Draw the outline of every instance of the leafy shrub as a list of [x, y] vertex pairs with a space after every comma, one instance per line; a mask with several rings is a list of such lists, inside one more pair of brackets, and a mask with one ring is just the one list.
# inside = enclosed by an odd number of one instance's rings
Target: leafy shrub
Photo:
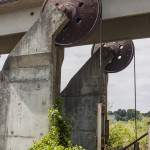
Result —
[[85, 150], [80, 146], [73, 146], [73, 144], [71, 142], [71, 128], [69, 124], [62, 116], [61, 107], [61, 103], [59, 103], [63, 100], [57, 100], [55, 105], [54, 108], [49, 109], [48, 113], [49, 121], [51, 125], [51, 127], [49, 133], [45, 136], [40, 139], [40, 140], [35, 142], [29, 150]]
[[[110, 128], [110, 137], [108, 147], [109, 150], [117, 150], [122, 148], [126, 146], [135, 140], [135, 122], [133, 121], [127, 121], [129, 122], [122, 121], [118, 121], [114, 123], [111, 123]], [[143, 118], [140, 122], [140, 120], [137, 121], [138, 133], [138, 137], [139, 137], [145, 134], [148, 130], [148, 126], [149, 118]], [[140, 149], [143, 150], [148, 149], [147, 146], [147, 144], [148, 140], [146, 136], [145, 138], [140, 141]]]
[[110, 149], [119, 149], [124, 147], [133, 141], [134, 137], [135, 133], [134, 135], [134, 128], [133, 130], [131, 126], [131, 129], [128, 124], [124, 124], [124, 122], [118, 122], [116, 123], [111, 125], [110, 132], [110, 139], [109, 141]]

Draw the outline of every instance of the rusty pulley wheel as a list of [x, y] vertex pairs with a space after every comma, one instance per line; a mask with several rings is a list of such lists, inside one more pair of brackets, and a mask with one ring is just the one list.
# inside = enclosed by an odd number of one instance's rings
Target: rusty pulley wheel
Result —
[[126, 68], [131, 62], [134, 56], [134, 49], [135, 51], [134, 45], [132, 41], [120, 41], [118, 42], [111, 42], [103, 45], [104, 49], [109, 49], [110, 53], [111, 52], [113, 56], [112, 60], [110, 60], [110, 61], [105, 67], [105, 71], [108, 73], [114, 73], [119, 72]]
[[[135, 49], [134, 46], [133, 42], [128, 40], [129, 41], [121, 41], [115, 42], [103, 43], [102, 46], [102, 54], [105, 67], [105, 71], [108, 73], [114, 73], [119, 72], [126, 68], [131, 62], [133, 58]], [[96, 51], [100, 50], [101, 44], [97, 44], [93, 46], [92, 50], [92, 54], [93, 56], [96, 52]]]
[[101, 13], [101, 5], [100, 0], [46, 0], [45, 3], [49, 2], [56, 6], [59, 10], [63, 11], [68, 17], [70, 21], [69, 22], [64, 29], [60, 32], [56, 38], [56, 44], [61, 45], [68, 46], [78, 42], [89, 33], [90, 33], [95, 26], [98, 20]]

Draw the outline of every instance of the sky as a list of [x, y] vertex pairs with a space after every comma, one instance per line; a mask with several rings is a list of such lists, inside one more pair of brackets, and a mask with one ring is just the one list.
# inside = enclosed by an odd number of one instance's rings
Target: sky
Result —
[[[118, 73], [113, 74], [109, 74], [108, 91], [108, 109], [113, 111], [119, 109], [119, 108], [126, 109], [134, 108], [134, 82], [133, 61], [126, 69]], [[136, 53], [136, 60], [137, 80], [137, 107], [139, 111], [145, 112], [150, 111], [150, 39], [141, 39], [139, 40], [134, 40], [135, 47]], [[65, 57], [62, 68], [62, 74], [61, 89], [63, 90], [67, 84], [70, 80], [78, 71], [90, 57], [91, 55], [91, 45], [87, 45], [89, 46], [74, 47], [65, 49]], [[2, 55], [0, 59], [0, 68], [1, 70], [4, 63], [7, 58], [7, 55]]]
[[[150, 39], [144, 39], [140, 40], [134, 40], [136, 56], [136, 65], [137, 79], [136, 77], [137, 83], [137, 109], [143, 112], [145, 112], [150, 111]], [[109, 101], [110, 109], [115, 110], [119, 108], [126, 108], [124, 109], [134, 108], [134, 69], [133, 60], [132, 62], [126, 69], [119, 73], [114, 74], [110, 74], [109, 77], [108, 99]]]
[[[125, 109], [134, 109], [134, 70], [133, 61], [126, 69], [118, 73], [113, 74], [109, 74], [108, 91], [108, 109], [114, 111], [120, 108]], [[137, 109], [143, 112], [145, 112], [150, 111], [150, 39], [141, 39], [139, 40], [134, 40], [135, 47], [136, 53], [136, 61], [137, 81]], [[90, 57], [91, 53], [91, 46], [81, 46], [83, 47], [68, 48], [66, 49], [64, 62], [62, 68], [62, 89], [65, 87], [70, 80], [75, 74]]]

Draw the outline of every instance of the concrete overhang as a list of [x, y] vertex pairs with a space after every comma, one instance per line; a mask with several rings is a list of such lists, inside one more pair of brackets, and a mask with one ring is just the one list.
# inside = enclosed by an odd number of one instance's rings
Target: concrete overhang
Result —
[[12, 13], [10, 12], [15, 11], [23, 9], [37, 7], [41, 6], [44, 0], [0, 0], [1, 4], [0, 2], [0, 14], [7, 13]]
[[[102, 0], [103, 6], [103, 23], [102, 36], [102, 40], [106, 42], [111, 41], [129, 39], [145, 38], [150, 37], [150, 1], [148, 0]], [[37, 19], [39, 15], [41, 8], [43, 0], [17, 0], [19, 1], [10, 3], [0, 6], [0, 53], [9, 53], [13, 48], [21, 37], [23, 36], [25, 32], [29, 30], [29, 29]], [[96, 28], [91, 35], [87, 36], [83, 39], [79, 45], [96, 43], [100, 41], [100, 24], [98, 24]]]

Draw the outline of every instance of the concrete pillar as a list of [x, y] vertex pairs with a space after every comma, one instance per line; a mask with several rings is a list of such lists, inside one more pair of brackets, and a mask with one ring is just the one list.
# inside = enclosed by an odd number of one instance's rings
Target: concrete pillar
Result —
[[[98, 50], [87, 62], [72, 79], [64, 90], [61, 94], [64, 100], [64, 113], [71, 122], [73, 126], [72, 137], [73, 143], [76, 144], [83, 146], [85, 149], [90, 150], [96, 150], [97, 148], [97, 128], [98, 130], [97, 124], [98, 104], [102, 102], [105, 98], [105, 94], [108, 94], [105, 92], [101, 97], [102, 92], [100, 92], [102, 89], [106, 91], [107, 89], [107, 75], [105, 74], [101, 75], [100, 64], [100, 53]], [[101, 84], [101, 77], [103, 78], [102, 80], [105, 81], [105, 84]]]
[[33, 142], [35, 140], [39, 139], [43, 134], [47, 133], [49, 128], [48, 117], [48, 108], [51, 107], [54, 99], [59, 93], [60, 89], [60, 71], [61, 65], [63, 58], [63, 48], [56, 47], [53, 40], [58, 32], [62, 29], [68, 21], [66, 17], [53, 6], [48, 3], [43, 13], [41, 13], [39, 18], [37, 21], [21, 40], [10, 54], [1, 73], [0, 90], [0, 150], [27, 150]]
[[97, 120], [97, 150], [101, 150], [102, 146], [102, 118], [103, 108], [103, 104], [101, 103], [99, 103], [98, 106]]
[[148, 124], [149, 129], [148, 127], [148, 150], [150, 150], [150, 121]]

